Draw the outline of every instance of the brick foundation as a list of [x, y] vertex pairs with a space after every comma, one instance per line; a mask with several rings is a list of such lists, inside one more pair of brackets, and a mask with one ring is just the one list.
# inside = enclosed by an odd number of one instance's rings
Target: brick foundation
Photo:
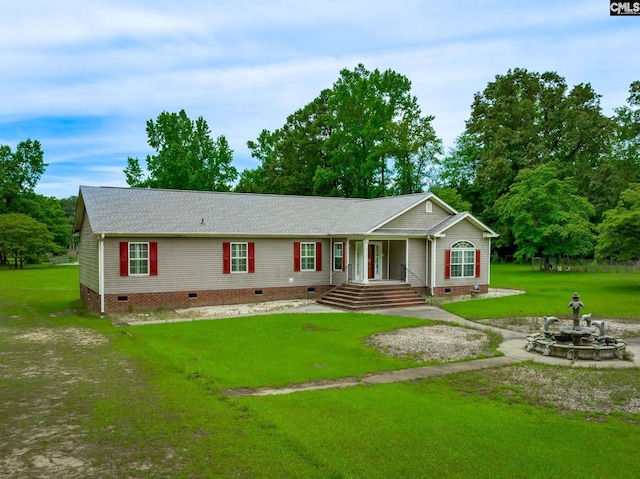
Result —
[[100, 311], [100, 295], [82, 284], [80, 284], [80, 294], [83, 305], [89, 310], [96, 311]]
[[[473, 290], [473, 286], [465, 285], [467, 286], [450, 286], [438, 287], [434, 288], [434, 296], [452, 296], [469, 294]], [[478, 293], [488, 293], [488, 285], [479, 285]]]
[[[241, 304], [280, 300], [299, 299], [314, 299], [334, 287], [330, 285], [317, 285], [315, 286], [303, 286], [259, 289], [255, 288], [224, 290], [190, 291], [121, 294], [105, 295], [105, 313], [123, 313], [137, 311], [147, 311], [161, 309], [174, 309], [209, 306], [232, 304]], [[80, 285], [82, 299], [87, 309], [100, 311], [100, 296], [84, 286]]]
[[[335, 287], [330, 285], [318, 285], [311, 287], [303, 286], [257, 289], [253, 288], [226, 290], [191, 291], [117, 294], [105, 296], [105, 313], [124, 313], [138, 311], [148, 311], [162, 309], [174, 309], [209, 306], [233, 304], [241, 304], [294, 299], [314, 299]], [[100, 295], [80, 283], [80, 291], [82, 302], [88, 310], [100, 311]], [[434, 288], [434, 296], [450, 296], [470, 294], [473, 286], [447, 286]], [[430, 295], [429, 288], [416, 286], [415, 290], [424, 295]], [[488, 285], [479, 285], [479, 293], [488, 293]]]

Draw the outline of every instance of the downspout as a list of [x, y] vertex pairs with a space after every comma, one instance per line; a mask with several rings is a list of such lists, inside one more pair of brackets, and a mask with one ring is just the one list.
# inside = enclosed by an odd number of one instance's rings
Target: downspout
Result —
[[102, 316], [105, 312], [104, 287], [104, 243], [105, 235], [101, 234], [98, 239], [98, 253], [99, 285], [100, 307], [100, 313]]

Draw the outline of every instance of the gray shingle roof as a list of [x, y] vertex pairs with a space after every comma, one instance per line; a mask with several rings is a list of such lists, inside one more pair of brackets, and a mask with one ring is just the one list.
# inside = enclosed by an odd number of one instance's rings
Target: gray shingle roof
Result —
[[93, 233], [142, 235], [218, 235], [313, 236], [363, 234], [425, 199], [434, 195], [427, 193], [371, 199], [358, 199], [250, 194], [172, 190], [81, 186], [79, 197], [79, 205], [74, 229], [78, 230], [82, 221], [82, 205], [86, 208]]

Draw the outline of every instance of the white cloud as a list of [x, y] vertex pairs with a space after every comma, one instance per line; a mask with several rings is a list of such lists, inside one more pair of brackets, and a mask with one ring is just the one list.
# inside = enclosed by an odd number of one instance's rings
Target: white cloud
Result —
[[[629, 84], [638, 77], [640, 30], [625, 19], [611, 18], [601, 0], [556, 2], [549, 0], [531, 3], [494, 1], [443, 2], [414, 0], [382, 1], [334, 1], [213, 2], [28, 0], [2, 5], [3, 27], [0, 31], [0, 63], [4, 67], [0, 85], [0, 137], [10, 141], [30, 137], [29, 119], [86, 117], [91, 127], [52, 128], [40, 135], [52, 166], [74, 163], [84, 172], [85, 165], [105, 164], [113, 168], [100, 177], [111, 184], [124, 182], [122, 168], [127, 156], [142, 156], [147, 152], [145, 122], [164, 110], [175, 111], [184, 108], [191, 117], [204, 116], [215, 135], [225, 134], [240, 164], [252, 165], [245, 143], [265, 128], [272, 130], [283, 125], [287, 116], [305, 105], [338, 79], [339, 71], [363, 63], [369, 70], [390, 68], [408, 77], [425, 114], [435, 115], [434, 127], [448, 147], [463, 130], [475, 92], [482, 91], [495, 76], [517, 66], [533, 71], [557, 71], [571, 85], [588, 81], [602, 97], [606, 114], [624, 102]], [[64, 183], [52, 167], [42, 178], [40, 187], [52, 188]], [[75, 190], [80, 178], [69, 176], [69, 188]], [[11, 126], [19, 119], [21, 128]], [[6, 131], [15, 131], [15, 139]]]

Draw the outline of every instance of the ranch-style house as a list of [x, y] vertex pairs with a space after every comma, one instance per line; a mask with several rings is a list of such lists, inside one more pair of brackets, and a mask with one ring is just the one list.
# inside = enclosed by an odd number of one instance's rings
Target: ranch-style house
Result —
[[319, 197], [80, 186], [74, 228], [79, 235], [79, 281], [82, 300], [89, 308], [105, 314], [166, 308], [181, 308], [299, 298], [317, 298], [338, 286], [347, 284], [365, 287], [385, 283], [402, 283], [425, 295], [467, 294], [471, 291], [486, 292], [489, 284], [491, 239], [498, 235], [469, 213], [457, 211], [433, 194], [426, 193], [370, 199]]

